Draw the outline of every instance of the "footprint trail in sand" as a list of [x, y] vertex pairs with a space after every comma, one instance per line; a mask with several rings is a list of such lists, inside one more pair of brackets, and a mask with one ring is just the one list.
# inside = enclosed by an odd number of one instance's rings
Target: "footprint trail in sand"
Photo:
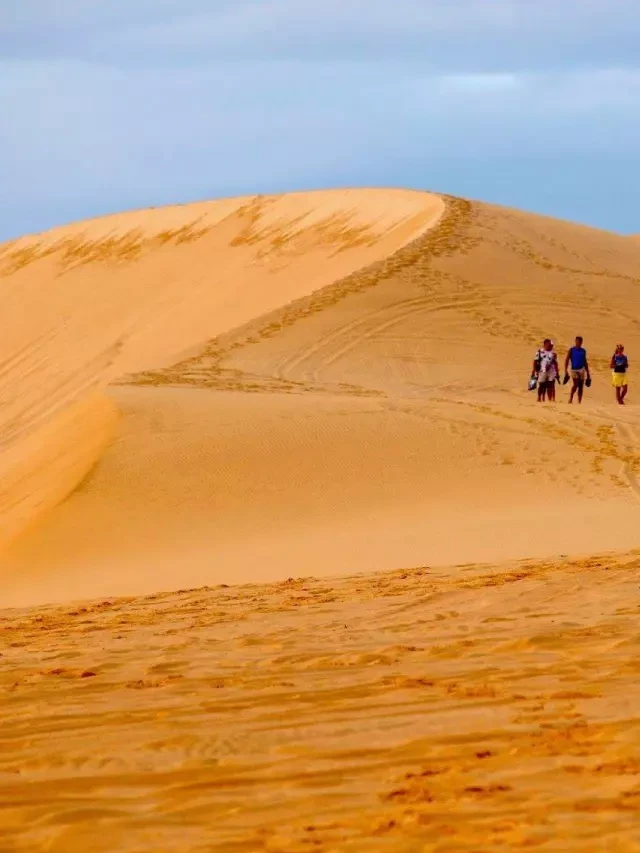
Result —
[[[378, 851], [631, 851], [639, 849], [640, 765], [637, 760], [640, 419], [632, 374], [628, 407], [615, 406], [608, 367], [613, 345], [623, 339], [631, 358], [640, 350], [640, 242], [617, 235], [456, 198], [393, 190], [353, 190], [238, 199], [138, 212], [82, 223], [0, 247], [0, 288], [11, 325], [0, 347], [0, 517], [0, 689], [4, 711], [0, 775], [0, 851], [62, 853]], [[539, 405], [525, 390], [534, 350], [547, 334], [556, 340], [561, 359], [577, 333], [585, 337], [595, 381], [582, 406], [569, 406], [564, 388], [556, 405]]]

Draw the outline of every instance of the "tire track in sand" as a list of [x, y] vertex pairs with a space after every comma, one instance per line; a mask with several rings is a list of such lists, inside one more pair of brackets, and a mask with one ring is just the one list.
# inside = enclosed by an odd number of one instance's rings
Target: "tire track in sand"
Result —
[[[361, 293], [386, 281], [394, 281], [408, 273], [413, 277], [418, 269], [420, 282], [424, 271], [425, 277], [433, 258], [469, 250], [477, 242], [468, 232], [475, 215], [472, 202], [443, 195], [446, 206], [440, 221], [425, 233], [387, 258], [362, 269], [307, 296], [294, 301], [210, 341], [197, 356], [179, 362], [168, 368], [143, 372], [122, 378], [118, 384], [148, 385], [167, 385], [194, 384], [193, 381], [184, 382], [185, 373], [195, 370], [208, 377], [203, 386], [214, 387], [225, 371], [234, 367], [224, 363], [247, 346], [256, 345], [280, 334], [300, 321], [323, 312], [353, 295]], [[285, 360], [280, 363], [274, 372], [264, 378], [270, 382], [277, 381], [292, 369], [292, 364]], [[294, 365], [301, 355], [304, 361], [308, 355], [296, 351], [292, 356]]]
[[360, 334], [353, 337], [341, 347], [333, 351], [312, 373], [313, 381], [319, 381], [321, 370], [330, 366], [377, 335], [397, 325], [410, 317], [420, 314], [436, 313], [443, 311], [476, 307], [480, 300], [449, 301], [439, 305], [427, 296], [420, 299], [410, 300], [392, 307], [402, 307], [399, 312], [390, 317], [391, 308], [376, 313], [382, 314], [385, 319], [378, 323], [371, 323], [372, 318], [371, 314], [364, 320], [360, 327], [364, 326], [364, 331]]

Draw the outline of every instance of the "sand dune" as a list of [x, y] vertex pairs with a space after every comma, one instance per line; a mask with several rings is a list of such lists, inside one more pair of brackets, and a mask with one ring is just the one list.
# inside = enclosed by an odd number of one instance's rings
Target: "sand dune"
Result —
[[[104, 317], [103, 303], [114, 304], [109, 334], [90, 342], [94, 352], [120, 345], [107, 374], [115, 383], [107, 393], [123, 414], [115, 439], [86, 484], [0, 557], [5, 601], [15, 603], [171, 589], [177, 574], [189, 585], [387, 568], [391, 565], [445, 565], [461, 561], [588, 553], [636, 546], [640, 519], [638, 418], [634, 407], [614, 407], [607, 364], [615, 342], [623, 339], [632, 358], [640, 343], [638, 248], [625, 238], [570, 224], [456, 199], [436, 199], [418, 194], [392, 195], [398, 206], [381, 219], [385, 196], [383, 191], [362, 202], [361, 221], [384, 238], [363, 247], [361, 239], [323, 225], [318, 247], [308, 255], [309, 233], [299, 232], [285, 252], [271, 230], [277, 204], [307, 205], [309, 220], [327, 222], [356, 198], [342, 193], [270, 201], [261, 243], [218, 249], [237, 239], [215, 229], [186, 246], [140, 249], [138, 259], [114, 266], [98, 260], [58, 279], [74, 297], [95, 285], [102, 301], [87, 298], [79, 318]], [[524, 390], [534, 349], [544, 335], [553, 335], [563, 353], [576, 333], [584, 334], [596, 380], [582, 408], [568, 409], [564, 390], [555, 409], [538, 407]], [[182, 219], [153, 210], [145, 227], [178, 227], [205, 214], [180, 208]], [[203, 269], [228, 265], [219, 289], [201, 287]], [[94, 241], [113, 227], [107, 219], [90, 225]], [[265, 313], [264, 289], [266, 281], [276, 307]], [[120, 228], [130, 235], [137, 214], [128, 214]], [[333, 281], [339, 264], [357, 268]], [[161, 291], [161, 307], [154, 307], [150, 286]], [[208, 327], [220, 334], [197, 346]], [[188, 353], [167, 366], [169, 351]], [[59, 245], [62, 238], [43, 238], [44, 247]], [[225, 223], [229, 201], [215, 215]], [[233, 234], [249, 214], [234, 217]], [[185, 289], [177, 272], [196, 284]], [[136, 294], [135, 311], [124, 310]]]
[[607, 425], [606, 406], [594, 406], [568, 425], [555, 413], [528, 411], [508, 403], [497, 406], [476, 403], [275, 394], [268, 395], [167, 388], [121, 388], [114, 396], [123, 414], [118, 436], [87, 483], [4, 554], [4, 599], [7, 603], [82, 598], [93, 595], [136, 594], [158, 589], [305, 575], [337, 575], [356, 570], [379, 570], [391, 565], [434, 564], [592, 551], [630, 547], [638, 542], [640, 503], [634, 473], [639, 456], [636, 418], [620, 419], [615, 428]]
[[[0, 613], [0, 690], [4, 722], [0, 767], [0, 851], [63, 853], [379, 851], [633, 851], [640, 847], [637, 731], [640, 430], [634, 375], [640, 344], [640, 244], [625, 237], [459, 199], [403, 191], [361, 190], [233, 200], [139, 212], [82, 223], [0, 247], [0, 286], [11, 325], [0, 347], [0, 545], [0, 590], [4, 609]], [[534, 350], [544, 336], [553, 336], [562, 355], [577, 333], [584, 335], [595, 379], [582, 407], [568, 405], [566, 387], [555, 405], [538, 405], [525, 389]], [[622, 339], [632, 362], [629, 406], [615, 406], [608, 367], [613, 346]]]
[[[104, 402], [96, 402], [90, 422], [95, 441], [71, 428], [64, 409], [89, 397], [97, 401], [96, 392], [126, 371], [158, 366], [212, 336], [309, 292], [389, 254], [436, 221], [444, 206], [438, 197], [407, 191], [355, 190], [244, 198], [129, 213], [76, 224], [0, 246], [0, 283], [5, 314], [11, 318], [0, 345], [0, 423], [3, 449], [0, 476], [1, 544], [15, 535], [32, 513], [50, 508], [89, 471], [99, 456], [113, 418]], [[32, 437], [42, 455], [66, 456], [67, 464], [58, 481], [44, 473], [40, 460], [21, 448]], [[53, 425], [56, 417], [61, 418], [58, 430]], [[99, 428], [94, 423], [102, 414], [103, 420]], [[22, 492], [18, 483], [29, 484]]]

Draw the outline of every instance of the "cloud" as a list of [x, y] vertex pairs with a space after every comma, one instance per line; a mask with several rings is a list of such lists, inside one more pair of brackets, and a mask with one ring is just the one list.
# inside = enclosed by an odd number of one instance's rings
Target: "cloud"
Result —
[[493, 92], [501, 90], [511, 90], [518, 89], [521, 85], [522, 81], [518, 75], [511, 73], [482, 73], [478, 74], [462, 74], [444, 75], [442, 79], [442, 84], [454, 91], [487, 92]]
[[0, 11], [0, 54], [20, 58], [98, 59], [103, 62], [138, 64], [263, 59], [332, 60], [369, 59], [380, 61], [412, 59], [438, 72], [529, 70], [565, 66], [576, 61], [590, 67], [635, 63], [640, 32], [637, 0], [561, 0], [395, 0], [326, 0], [322, 3], [303, 3], [297, 0], [137, 0], [133, 3], [122, 0], [61, 0], [26, 0]]
[[332, 60], [362, 58], [382, 60], [413, 58], [433, 70], [510, 71], [565, 65], [569, 62], [620, 64], [636, 60], [640, 23], [636, 0], [618, 0], [611, 5], [595, 0], [465, 0], [399, 0], [391, 5], [385, 0], [327, 0], [321, 3], [301, 3], [296, 0], [264, 0], [234, 4], [219, 12], [204, 11], [171, 23], [161, 22], [145, 30], [129, 30], [118, 46], [135, 48], [143, 57], [158, 50], [181, 53], [187, 49], [211, 58], [287, 58]]
[[[636, 56], [640, 35], [637, 0], [617, 0], [615, 7], [598, 0], [395, 0], [326, 0], [322, 5], [289, 0], [140, 0], [126, 4], [121, 0], [24, 0], [0, 10], [0, 177], [6, 202], [0, 214], [0, 238], [69, 219], [129, 207], [229, 194], [360, 183], [403, 184], [473, 192], [491, 200], [508, 162], [513, 164], [525, 198], [539, 199], [540, 186], [527, 176], [527, 160], [564, 173], [583, 164], [634, 161], [640, 142], [640, 67]], [[639, 185], [630, 167], [625, 189]], [[484, 179], [477, 185], [473, 164], [477, 164]], [[602, 203], [594, 201], [594, 216], [602, 216]]]

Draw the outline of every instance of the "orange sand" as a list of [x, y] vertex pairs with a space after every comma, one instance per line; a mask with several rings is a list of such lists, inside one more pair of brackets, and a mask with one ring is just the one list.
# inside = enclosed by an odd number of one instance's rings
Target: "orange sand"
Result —
[[640, 844], [640, 761], [638, 757], [638, 632], [640, 556], [575, 561], [525, 561], [498, 569], [473, 564], [450, 571], [418, 569], [328, 581], [308, 579], [96, 601], [91, 604], [5, 611], [0, 617], [5, 645], [1, 681], [4, 734], [0, 763], [0, 849], [23, 853], [118, 853], [206, 851], [428, 851], [438, 853], [518, 850], [635, 852]]
[[[0, 852], [295, 851], [628, 851], [640, 849], [636, 695], [640, 493], [640, 417], [635, 403], [635, 356], [640, 350], [640, 246], [625, 237], [477, 203], [399, 190], [355, 190], [229, 200], [111, 216], [0, 246], [0, 289], [10, 325], [0, 347], [0, 590], [5, 608], [0, 614], [0, 684], [4, 710], [0, 762]], [[582, 406], [568, 407], [566, 387], [554, 405], [539, 406], [525, 389], [535, 346], [551, 334], [563, 356], [576, 333], [584, 335], [595, 379]], [[607, 362], [617, 341], [625, 342], [632, 366], [628, 407], [615, 406]]]
[[[222, 202], [125, 215], [67, 228], [36, 243], [40, 253], [59, 247], [41, 260], [5, 251], [5, 270], [23, 265], [2, 284], [14, 301], [33, 297], [16, 348], [29, 332], [38, 342], [13, 354], [10, 445], [2, 463], [11, 469], [29, 436], [43, 451], [25, 457], [36, 469], [0, 478], [0, 502], [10, 535], [30, 518], [40, 521], [0, 554], [0, 582], [7, 605], [122, 593], [137, 594], [184, 585], [276, 579], [307, 573], [323, 575], [393, 567], [620, 550], [640, 545], [639, 423], [631, 375], [630, 406], [615, 407], [607, 362], [617, 340], [624, 340], [632, 362], [640, 349], [638, 247], [626, 238], [544, 218], [454, 199], [424, 194], [365, 190]], [[567, 389], [559, 389], [557, 406], [538, 407], [524, 390], [535, 348], [546, 334], [555, 337], [562, 357], [577, 332], [584, 335], [596, 380], [581, 408], [566, 406]], [[102, 453], [114, 410], [96, 408], [82, 435], [44, 416], [60, 402], [103, 390], [110, 378], [109, 398], [121, 414], [113, 443]], [[94, 473], [54, 512], [45, 512], [90, 470], [99, 457]], [[56, 473], [39, 461], [48, 455], [60, 459]], [[45, 442], [33, 431], [32, 420], [52, 434]], [[207, 327], [220, 334], [203, 345]], [[109, 236], [117, 224], [125, 244]]]
[[[293, 194], [288, 196], [243, 198], [122, 214], [68, 226], [34, 237], [26, 237], [0, 247], [0, 287], [5, 315], [11, 318], [0, 343], [0, 427], [2, 431], [2, 460], [0, 464], [0, 545], [25, 526], [25, 495], [33, 507], [32, 518], [56, 505], [61, 497], [61, 481], [51, 479], [39, 456], [64, 455], [77, 483], [93, 466], [103, 447], [103, 434], [111, 427], [112, 415], [95, 393], [126, 371], [159, 366], [213, 336], [327, 284], [394, 251], [438, 219], [444, 206], [436, 196], [406, 191], [354, 190]], [[88, 398], [96, 401], [90, 418], [93, 441], [70, 427], [64, 409]], [[40, 449], [38, 456], [28, 455], [32, 468], [24, 471], [22, 444], [45, 426], [35, 440]], [[29, 481], [28, 491], [15, 484]]]

